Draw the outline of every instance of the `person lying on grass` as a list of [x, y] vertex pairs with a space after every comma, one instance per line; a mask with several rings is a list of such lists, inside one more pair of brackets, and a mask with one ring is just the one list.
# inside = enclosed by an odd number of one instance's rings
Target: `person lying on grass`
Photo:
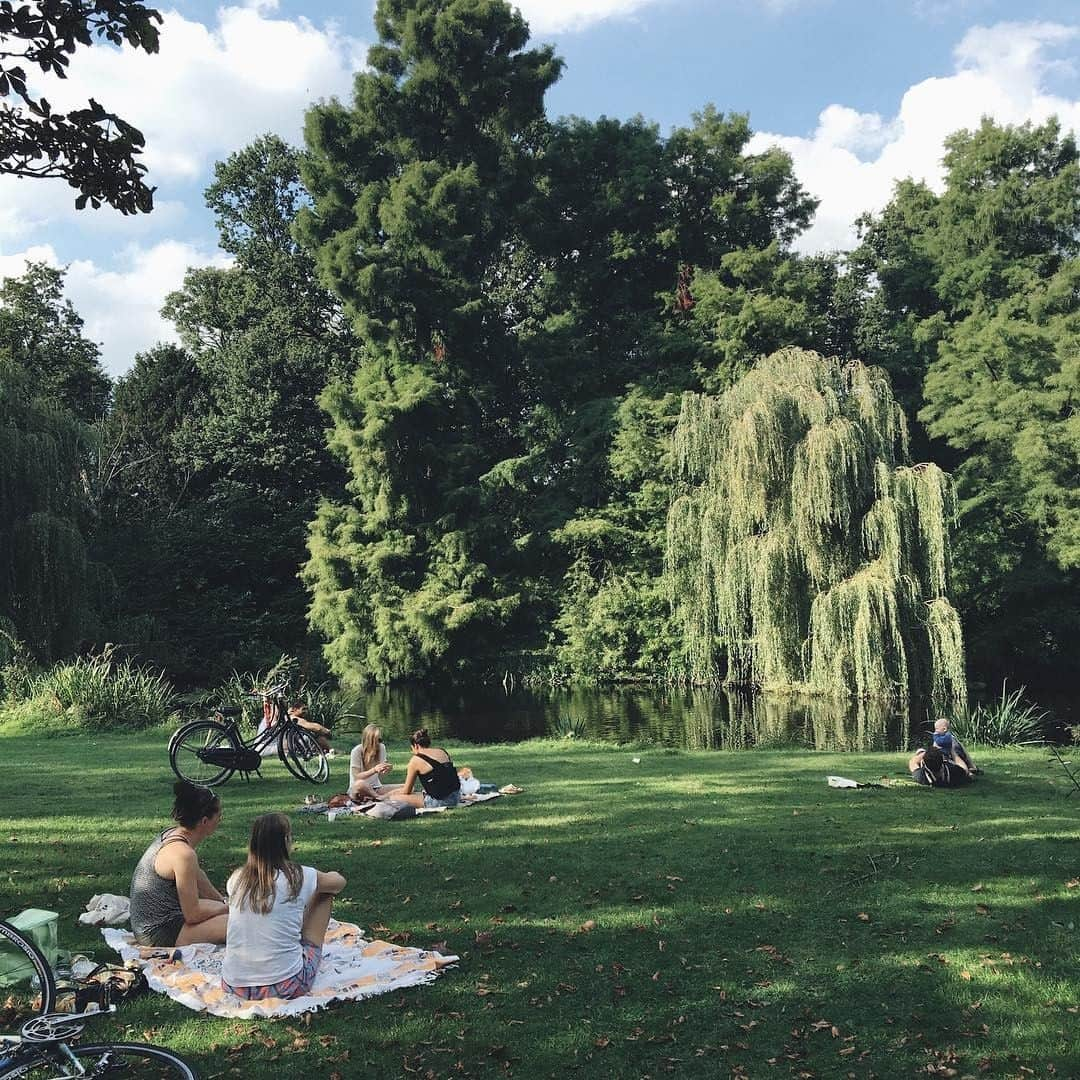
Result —
[[350, 780], [349, 795], [356, 801], [385, 798], [398, 788], [382, 785], [381, 777], [390, 771], [392, 767], [387, 761], [386, 747], [382, 740], [381, 730], [377, 725], [369, 724], [363, 729], [361, 742], [354, 747], [350, 755]]
[[932, 745], [928, 748], [919, 750], [909, 759], [908, 767], [913, 780], [919, 784], [936, 787], [958, 787], [970, 782], [971, 777], [965, 765], [959, 761], [946, 761], [942, 753], [937, 747]]
[[216, 830], [221, 820], [221, 801], [211, 789], [181, 780], [174, 785], [173, 819], [179, 824], [162, 832], [148, 847], [135, 868], [130, 887], [130, 920], [135, 939], [142, 946], [169, 947], [202, 942], [221, 943], [225, 940], [228, 909], [221, 894], [211, 883], [199, 865], [195, 848]]
[[972, 776], [979, 771], [963, 746], [950, 731], [950, 723], [948, 719], [943, 718], [936, 720], [934, 726], [933, 745], [940, 750], [946, 762], [961, 763]]
[[309, 994], [318, 969], [334, 897], [344, 889], [346, 880], [339, 872], [325, 872], [291, 861], [292, 837], [290, 819], [282, 813], [268, 813], [257, 818], [252, 827], [246, 864], [229, 877], [230, 916], [222, 972], [222, 988], [246, 1000], [261, 1000], [272, 997], [295, 998]]
[[[461, 781], [448, 753], [443, 748], [432, 748], [430, 736], [426, 729], [422, 728], [414, 732], [411, 738], [412, 756], [409, 760], [404, 783], [391, 797], [396, 801], [407, 802], [418, 808], [452, 807], [459, 804], [461, 792]], [[418, 780], [424, 793], [413, 793], [413, 788]]]
[[331, 730], [323, 725], [311, 719], [306, 705], [302, 702], [296, 702], [288, 709], [288, 715], [294, 719], [299, 726], [313, 735], [324, 752], [333, 755], [333, 751], [329, 738]]

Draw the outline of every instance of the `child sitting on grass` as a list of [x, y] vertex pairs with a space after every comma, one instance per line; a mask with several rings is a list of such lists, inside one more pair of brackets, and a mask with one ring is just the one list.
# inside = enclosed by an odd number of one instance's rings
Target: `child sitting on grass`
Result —
[[950, 724], [948, 719], [943, 718], [937, 720], [934, 725], [933, 745], [940, 750], [946, 761], [963, 764], [973, 775], [979, 771], [962, 745], [949, 730]]

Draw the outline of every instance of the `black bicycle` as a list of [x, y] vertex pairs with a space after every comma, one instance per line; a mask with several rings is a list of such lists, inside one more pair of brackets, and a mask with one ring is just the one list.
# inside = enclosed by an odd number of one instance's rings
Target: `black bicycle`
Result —
[[324, 783], [329, 777], [329, 762], [318, 740], [288, 715], [284, 693], [287, 685], [283, 684], [267, 690], [253, 691], [253, 695], [263, 699], [267, 724], [250, 739], [245, 739], [237, 719], [243, 713], [240, 707], [217, 708], [213, 717], [186, 723], [174, 733], [169, 744], [170, 765], [178, 777], [203, 786], [219, 785], [227, 781], [238, 771], [249, 779], [251, 772], [259, 775], [266, 751], [276, 746], [277, 755], [293, 775], [314, 784]]
[[49, 963], [33, 941], [7, 922], [0, 921], [0, 1013], [6, 1021], [21, 1023], [19, 1036], [0, 1035], [0, 1080], [73, 1080], [77, 1078], [100, 1078], [142, 1080], [197, 1080], [194, 1071], [179, 1057], [167, 1050], [147, 1044], [74, 1044], [84, 1027], [81, 1021], [115, 1011], [115, 1004], [93, 1013], [55, 1013], [57, 986]]

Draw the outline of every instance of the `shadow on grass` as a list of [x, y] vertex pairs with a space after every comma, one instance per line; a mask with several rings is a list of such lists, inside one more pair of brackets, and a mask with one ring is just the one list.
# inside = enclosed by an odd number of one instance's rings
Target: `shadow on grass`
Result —
[[[205, 1075], [274, 1076], [287, 1061], [317, 1077], [377, 1070], [392, 1075], [553, 1075], [578, 1068], [596, 1076], [913, 1075], [934, 1068], [1012, 1077], [1023, 1066], [1040, 1075], [1080, 1075], [1074, 972], [1075, 812], [1038, 753], [995, 754], [989, 776], [966, 791], [932, 792], [906, 784], [885, 790], [834, 791], [823, 780], [832, 771], [870, 779], [903, 771], [903, 757], [764, 752], [721, 754], [630, 753], [606, 747], [544, 743], [454, 750], [483, 779], [522, 784], [524, 795], [403, 824], [294, 817], [298, 859], [345, 872], [350, 886], [336, 913], [395, 940], [426, 947], [442, 942], [464, 962], [430, 986], [328, 1011], [307, 1027], [291, 1023], [250, 1025], [200, 1018], [156, 996], [126, 1005], [113, 1030], [159, 1039], [193, 1058]], [[171, 784], [162, 738], [92, 740], [5, 740], [0, 776], [3, 909], [46, 905], [62, 912], [62, 943], [105, 955], [96, 933], [73, 924], [90, 892], [125, 891], [135, 859], [167, 818]], [[199, 855], [217, 882], [242, 860], [251, 817], [270, 809], [294, 809], [311, 788], [294, 780], [275, 761], [262, 779], [223, 786], [224, 822]], [[335, 762], [336, 778], [324, 792], [344, 786], [344, 763]]]

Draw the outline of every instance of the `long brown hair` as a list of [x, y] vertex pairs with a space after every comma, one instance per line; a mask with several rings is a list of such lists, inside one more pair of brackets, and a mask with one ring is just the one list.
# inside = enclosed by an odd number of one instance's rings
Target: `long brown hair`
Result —
[[374, 724], [367, 724], [363, 730], [361, 744], [361, 759], [363, 768], [368, 769], [373, 767], [379, 763], [379, 750], [382, 739], [380, 728]]
[[303, 869], [289, 859], [289, 843], [291, 839], [291, 825], [289, 817], [282, 813], [268, 813], [255, 818], [250, 837], [247, 862], [240, 870], [230, 898], [237, 908], [246, 908], [260, 914], [268, 914], [272, 909], [275, 896], [275, 880], [278, 870], [284, 874], [290, 890], [289, 899], [295, 899], [299, 893], [303, 882]]

